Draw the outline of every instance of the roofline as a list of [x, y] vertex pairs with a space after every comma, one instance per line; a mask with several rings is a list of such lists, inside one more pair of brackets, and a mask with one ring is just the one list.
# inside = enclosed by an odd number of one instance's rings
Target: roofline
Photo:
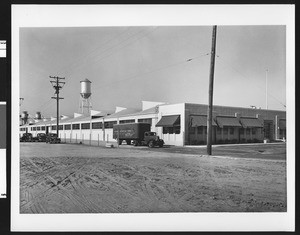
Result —
[[[233, 108], [237, 108], [242, 109], [253, 110], [268, 111], [284, 112], [286, 113], [286, 111], [282, 110], [265, 109], [256, 109], [244, 107], [233, 106], [219, 105], [213, 105], [213, 107], [218, 107]], [[190, 103], [183, 103], [186, 104], [194, 105], [209, 106], [206, 104]]]

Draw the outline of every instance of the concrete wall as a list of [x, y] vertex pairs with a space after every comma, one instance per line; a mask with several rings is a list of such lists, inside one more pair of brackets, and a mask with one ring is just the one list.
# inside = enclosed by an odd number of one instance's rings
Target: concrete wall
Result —
[[156, 127], [157, 133], [164, 141], [166, 145], [172, 145], [183, 146], [184, 142], [185, 134], [185, 128], [186, 124], [185, 115], [184, 109], [185, 111], [185, 106], [184, 102], [179, 104], [165, 105], [159, 106], [158, 118], [156, 121], [154, 127], [160, 119], [164, 116], [176, 115], [180, 115], [180, 122], [181, 126], [180, 129], [180, 133], [178, 134], [172, 133], [174, 134], [163, 134], [163, 127]]

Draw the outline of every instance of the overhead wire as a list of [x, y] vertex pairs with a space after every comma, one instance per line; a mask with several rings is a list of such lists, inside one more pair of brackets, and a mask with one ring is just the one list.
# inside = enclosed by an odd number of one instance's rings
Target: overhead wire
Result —
[[110, 86], [116, 83], [123, 82], [136, 79], [142, 77], [142, 76], [157, 72], [163, 70], [167, 69], [171, 67], [173, 67], [190, 62], [199, 58], [205, 56], [209, 55], [211, 53], [205, 53], [198, 56], [181, 61], [174, 63], [161, 67], [154, 69], [145, 73], [133, 75], [134, 76], [130, 76], [124, 79], [118, 80], [113, 82], [101, 84], [101, 86], [94, 87], [93, 89], [96, 90], [101, 88]]
[[[92, 62], [96, 62], [100, 60], [99, 59], [105, 58], [105, 53], [111, 51], [109, 50], [113, 50], [124, 43], [137, 35], [138, 35], [144, 31], [145, 30], [139, 30], [139, 31], [131, 35], [120, 42], [117, 43], [107, 48], [103, 51], [102, 51], [98, 54], [93, 55], [91, 58], [96, 58], [96, 59]], [[73, 69], [77, 69], [77, 70], [85, 64], [83, 63], [79, 64], [78, 66], [74, 67], [73, 68]], [[116, 52], [114, 50], [113, 52], [109, 54], [111, 55]], [[98, 56], [99, 57], [100, 55], [100, 58], [97, 59]], [[86, 58], [87, 59], [89, 56], [86, 57]], [[101, 57], [102, 55], [104, 57]], [[75, 66], [74, 64], [73, 66]]]
[[127, 28], [127, 29], [123, 31], [119, 34], [111, 37], [103, 43], [98, 46], [94, 48], [89, 52], [85, 54], [85, 55], [80, 58], [77, 58], [72, 62], [66, 66], [62, 66], [57, 72], [59, 73], [64, 71], [68, 68], [71, 68], [85, 59], [89, 57], [94, 54], [96, 54], [98, 49], [102, 49], [102, 47], [112, 42], [113, 39], [119, 38], [124, 34], [130, 30], [132, 28]]
[[[146, 32], [133, 40], [128, 42], [128, 43], [119, 48], [118, 49], [118, 52], [119, 51], [127, 47], [133, 43], [134, 43], [139, 40], [145, 37], [156, 30], [157, 30], [157, 27], [152, 30], [147, 32]], [[112, 55], [117, 52], [117, 51], [112, 51], [112, 52], [94, 61], [97, 64], [105, 59], [106, 59]]]
[[[245, 80], [249, 81], [249, 79], [239, 71], [233, 67], [229, 64], [227, 63], [223, 60], [218, 60], [225, 64], [232, 70], [239, 74], [241, 77], [242, 78]], [[283, 106], [285, 107], [287, 106], [274, 96], [268, 91], [267, 94], [268, 95], [271, 97]], [[258, 88], [265, 90], [264, 89], [266, 88], [263, 88], [260, 86], [256, 84], [252, 84]], [[218, 55], [215, 56], [220, 59], [220, 56]]]

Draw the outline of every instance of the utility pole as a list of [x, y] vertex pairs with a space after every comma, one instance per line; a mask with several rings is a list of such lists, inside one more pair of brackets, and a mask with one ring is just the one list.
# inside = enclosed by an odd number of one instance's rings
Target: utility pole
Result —
[[51, 97], [52, 99], [56, 99], [57, 103], [57, 123], [56, 127], [57, 131], [57, 138], [59, 138], [59, 100], [61, 99], [65, 99], [61, 97], [59, 97], [59, 90], [64, 86], [65, 82], [59, 81], [66, 78], [61, 78], [56, 76], [56, 77], [49, 76], [49, 77], [54, 80], [51, 80], [50, 82], [55, 90], [56, 97]]
[[213, 88], [214, 76], [215, 56], [216, 40], [217, 26], [213, 26], [212, 39], [211, 59], [210, 68], [209, 87], [209, 103], [208, 107], [207, 134], [207, 154], [210, 155], [212, 154], [212, 120], [213, 100]]
[[268, 69], [266, 69], [266, 109], [268, 109]]

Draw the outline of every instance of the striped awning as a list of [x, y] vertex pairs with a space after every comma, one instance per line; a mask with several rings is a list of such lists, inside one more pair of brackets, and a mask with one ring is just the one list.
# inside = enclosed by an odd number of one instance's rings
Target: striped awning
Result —
[[216, 119], [217, 123], [220, 128], [223, 128], [223, 126], [236, 127], [241, 127], [241, 125], [239, 121], [236, 117], [232, 117], [218, 116], [220, 117], [216, 117]]
[[260, 119], [256, 118], [242, 118], [241, 116], [240, 120], [241, 124], [242, 124], [243, 128], [259, 128], [263, 127], [263, 123]]
[[286, 129], [286, 120], [282, 119], [280, 120], [279, 121], [279, 128], [282, 129]]
[[156, 127], [173, 127], [175, 125], [180, 125], [180, 115], [172, 115], [170, 116], [162, 116], [162, 117], [156, 125]]
[[[207, 116], [205, 115], [197, 116], [199, 115], [195, 116], [197, 115], [194, 116], [194, 115], [190, 117], [190, 123], [191, 127], [203, 126], [207, 126]], [[215, 121], [213, 119], [212, 121], [212, 125], [215, 126], [217, 125]]]

